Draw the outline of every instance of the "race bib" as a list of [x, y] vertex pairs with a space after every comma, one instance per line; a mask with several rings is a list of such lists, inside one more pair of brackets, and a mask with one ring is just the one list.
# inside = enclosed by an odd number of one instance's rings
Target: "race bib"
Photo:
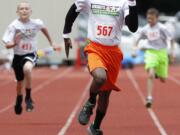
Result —
[[20, 47], [22, 50], [31, 51], [32, 49], [32, 45], [29, 43], [22, 43], [20, 46]]
[[160, 32], [158, 31], [149, 31], [147, 34], [148, 40], [152, 41], [157, 40], [160, 38]]
[[111, 39], [115, 36], [113, 34], [113, 29], [114, 29], [113, 25], [107, 24], [96, 24], [95, 29], [95, 34], [96, 38], [97, 38]]

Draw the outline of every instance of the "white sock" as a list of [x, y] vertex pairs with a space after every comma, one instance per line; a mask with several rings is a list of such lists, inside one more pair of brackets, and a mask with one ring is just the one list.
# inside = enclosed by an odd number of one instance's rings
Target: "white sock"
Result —
[[154, 98], [151, 96], [147, 96], [147, 100], [152, 100]]

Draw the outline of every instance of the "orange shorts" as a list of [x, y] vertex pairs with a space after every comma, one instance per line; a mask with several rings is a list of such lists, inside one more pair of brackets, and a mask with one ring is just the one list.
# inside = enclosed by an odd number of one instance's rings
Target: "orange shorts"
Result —
[[107, 72], [107, 80], [105, 84], [101, 87], [101, 90], [104, 91], [111, 90], [120, 91], [120, 87], [119, 89], [115, 84], [119, 73], [119, 71], [121, 67], [121, 62], [123, 59], [123, 55], [119, 47], [117, 46], [105, 46], [98, 43], [93, 42], [91, 41], [87, 47], [86, 45], [85, 52], [86, 56], [87, 54], [88, 60], [88, 65], [90, 72], [91, 72], [97, 68], [104, 68]]

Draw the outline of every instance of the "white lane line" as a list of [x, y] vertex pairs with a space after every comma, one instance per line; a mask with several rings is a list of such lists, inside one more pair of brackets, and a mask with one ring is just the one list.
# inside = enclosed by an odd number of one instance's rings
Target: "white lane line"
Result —
[[172, 76], [168, 76], [170, 77], [168, 79], [174, 82], [179, 85], [180, 85], [180, 80], [179, 80]]
[[[160, 122], [158, 118], [152, 108], [148, 108], [150, 109], [147, 109], [155, 125], [158, 129], [161, 135], [168, 135], [166, 131], [165, 130], [165, 129]], [[127, 70], [126, 72], [128, 76], [128, 77], [132, 83], [136, 91], [140, 97], [144, 105], [146, 102], [145, 97], [143, 95], [137, 81], [136, 80], [131, 72], [132, 71]]]
[[81, 96], [75, 107], [72, 112], [69, 116], [65, 124], [59, 132], [58, 135], [65, 135], [69, 127], [71, 126], [72, 122], [76, 115], [78, 111], [81, 106], [82, 103], [87, 95], [87, 94], [89, 90], [89, 88], [91, 84], [92, 79], [90, 79], [84, 90], [84, 91]]
[[[40, 84], [36, 87], [33, 89], [32, 94], [34, 94], [39, 91], [44, 89], [41, 89], [48, 85], [59, 79], [63, 77], [73, 69], [74, 68], [69, 68], [63, 71], [63, 72], [52, 78]], [[1, 109], [0, 108], [0, 113], [4, 113], [5, 112], [14, 106], [14, 102], [12, 103]]]

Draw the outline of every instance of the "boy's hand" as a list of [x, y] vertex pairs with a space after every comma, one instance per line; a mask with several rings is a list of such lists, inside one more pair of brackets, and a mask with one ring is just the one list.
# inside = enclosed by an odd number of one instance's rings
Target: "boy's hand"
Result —
[[170, 61], [170, 63], [174, 63], [175, 61], [175, 56], [173, 52], [172, 51], [169, 55]]
[[65, 50], [67, 59], [69, 56], [69, 49], [72, 49], [72, 43], [70, 38], [64, 38]]
[[57, 43], [53, 43], [52, 46], [54, 51], [59, 51], [57, 52], [61, 51], [61, 48], [60, 47]]

